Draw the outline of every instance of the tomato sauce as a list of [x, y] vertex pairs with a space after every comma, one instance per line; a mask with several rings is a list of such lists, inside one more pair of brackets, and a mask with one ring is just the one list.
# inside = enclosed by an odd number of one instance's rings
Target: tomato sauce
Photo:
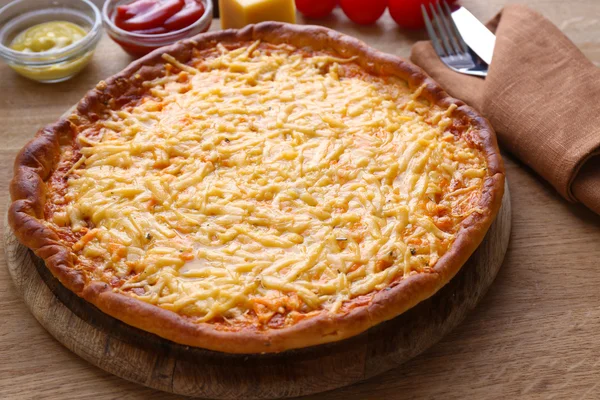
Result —
[[109, 36], [127, 52], [135, 57], [145, 55], [155, 49], [185, 38], [194, 34], [207, 31], [210, 25], [210, 20], [207, 20], [208, 24], [199, 22], [206, 12], [204, 0], [135, 0], [130, 3], [116, 7], [111, 14], [110, 18], [116, 28], [120, 29], [120, 33], [109, 30]]
[[117, 27], [129, 32], [141, 34], [161, 34], [180, 30], [187, 27], [195, 22], [204, 14], [205, 10], [204, 4], [199, 0], [137, 0], [129, 4], [117, 7], [114, 17], [114, 22]]

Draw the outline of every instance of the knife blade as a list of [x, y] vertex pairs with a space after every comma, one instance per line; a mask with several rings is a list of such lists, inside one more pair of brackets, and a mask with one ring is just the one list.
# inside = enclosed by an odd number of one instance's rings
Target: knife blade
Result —
[[495, 35], [482, 23], [464, 7], [461, 7], [452, 13], [451, 16], [457, 28], [465, 43], [484, 61], [489, 65], [492, 61], [493, 52], [495, 45]]

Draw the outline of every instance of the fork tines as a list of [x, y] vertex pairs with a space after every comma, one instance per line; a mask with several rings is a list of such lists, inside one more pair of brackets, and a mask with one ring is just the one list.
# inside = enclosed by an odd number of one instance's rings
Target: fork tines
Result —
[[440, 57], [445, 56], [457, 55], [468, 52], [468, 48], [458, 31], [451, 17], [451, 12], [445, 0], [441, 2], [437, 1], [435, 8], [431, 2], [429, 6], [433, 21], [433, 25], [429, 17], [425, 6], [421, 4], [421, 8], [427, 31], [436, 51]]
[[429, 3], [429, 14], [425, 5], [421, 5], [421, 9], [427, 31], [433, 46], [436, 52], [443, 62], [449, 67], [459, 72], [474, 75], [485, 76], [487, 72], [487, 68], [483, 71], [479, 64], [477, 57], [472, 53], [464, 41], [457, 28], [452, 18], [450, 9], [446, 2], [442, 0], [435, 3]]

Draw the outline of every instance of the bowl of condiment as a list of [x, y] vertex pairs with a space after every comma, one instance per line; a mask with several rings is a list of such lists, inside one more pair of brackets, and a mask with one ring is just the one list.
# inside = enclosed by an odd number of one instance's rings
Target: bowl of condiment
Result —
[[171, 44], [179, 40], [191, 37], [208, 30], [212, 22], [213, 8], [212, 0], [106, 0], [102, 10], [104, 26], [109, 36], [127, 52], [133, 56], [138, 57], [146, 54], [157, 48]]
[[16, 72], [30, 79], [46, 83], [58, 82], [66, 80], [77, 74], [89, 63], [102, 33], [102, 22], [100, 10], [88, 0], [16, 0], [0, 9], [0, 57]]

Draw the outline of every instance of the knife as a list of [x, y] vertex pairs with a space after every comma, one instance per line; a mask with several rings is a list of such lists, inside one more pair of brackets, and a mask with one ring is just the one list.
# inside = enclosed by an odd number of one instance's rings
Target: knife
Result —
[[453, 20], [457, 28], [465, 43], [484, 61], [489, 65], [491, 64], [495, 42], [496, 39], [494, 34], [472, 14], [465, 7], [461, 7], [451, 14]]

